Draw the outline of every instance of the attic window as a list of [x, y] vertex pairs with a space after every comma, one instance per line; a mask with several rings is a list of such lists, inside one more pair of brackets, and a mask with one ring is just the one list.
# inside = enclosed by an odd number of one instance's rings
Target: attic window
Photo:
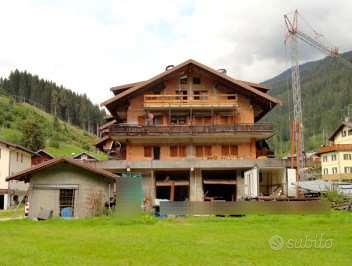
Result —
[[181, 77], [180, 80], [180, 84], [187, 84], [188, 82], [188, 78], [186, 77]]
[[193, 77], [193, 84], [201, 84], [201, 81], [199, 77]]

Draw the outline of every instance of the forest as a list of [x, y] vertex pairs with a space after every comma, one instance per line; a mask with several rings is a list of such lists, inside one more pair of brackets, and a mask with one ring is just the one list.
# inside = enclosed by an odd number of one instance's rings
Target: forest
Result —
[[59, 119], [68, 122], [85, 130], [96, 135], [98, 126], [102, 121], [105, 115], [105, 111], [100, 109], [99, 106], [93, 104], [88, 98], [86, 94], [80, 95], [62, 86], [58, 85], [54, 82], [42, 79], [25, 71], [21, 71], [17, 70], [12, 71], [8, 77], [0, 79], [0, 94], [10, 96], [15, 100], [21, 102], [25, 102], [35, 106], [43, 110], [48, 113], [52, 114]]
[[[352, 68], [345, 64], [335, 58], [327, 57], [321, 60], [310, 62], [300, 65], [303, 117], [303, 123], [305, 139], [305, 150], [310, 151], [319, 149], [319, 147], [327, 142], [330, 135], [335, 128], [347, 117], [351, 118], [352, 110]], [[291, 70], [288, 69], [279, 75], [263, 83], [271, 88], [269, 92], [273, 96], [280, 98], [283, 104], [275, 109], [265, 117], [265, 120], [272, 122], [277, 134], [272, 138], [271, 143], [277, 155], [285, 155], [289, 149], [290, 127], [289, 121], [292, 117], [292, 101], [291, 78]], [[352, 57], [352, 52], [343, 53], [344, 58], [351, 61]]]

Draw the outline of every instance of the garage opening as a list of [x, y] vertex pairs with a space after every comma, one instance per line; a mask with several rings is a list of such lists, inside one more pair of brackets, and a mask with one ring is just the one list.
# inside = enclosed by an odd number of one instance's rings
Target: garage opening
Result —
[[155, 172], [155, 176], [156, 184], [155, 182], [156, 190], [156, 199], [164, 199], [172, 201], [185, 201], [189, 199], [189, 171], [159, 171]]
[[204, 197], [204, 201], [236, 201], [236, 171], [231, 170], [223, 171], [202, 171], [203, 185]]

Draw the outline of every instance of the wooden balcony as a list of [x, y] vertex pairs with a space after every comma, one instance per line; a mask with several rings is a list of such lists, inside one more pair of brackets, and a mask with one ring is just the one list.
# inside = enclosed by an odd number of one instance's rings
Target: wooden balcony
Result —
[[236, 94], [219, 94], [211, 96], [205, 95], [144, 95], [144, 107], [152, 109], [167, 108], [207, 108], [211, 107], [216, 108], [233, 108], [238, 106], [238, 98]]
[[183, 135], [196, 135], [209, 134], [224, 133], [231, 134], [240, 132], [247, 133], [249, 132], [272, 133], [273, 127], [271, 123], [256, 123], [252, 124], [246, 124], [224, 125], [157, 125], [145, 126], [131, 125], [127, 126], [123, 125], [114, 125], [109, 128], [110, 134], [124, 136], [151, 136], [168, 135], [172, 136]]
[[338, 151], [352, 151], [352, 144], [331, 144], [333, 145], [329, 145], [320, 147], [319, 153], [321, 154], [326, 153]]

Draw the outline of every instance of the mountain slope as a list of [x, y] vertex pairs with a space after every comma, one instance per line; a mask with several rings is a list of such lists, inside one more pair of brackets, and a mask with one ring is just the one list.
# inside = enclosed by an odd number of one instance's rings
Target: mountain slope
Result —
[[54, 114], [59, 118], [83, 129], [96, 134], [97, 125], [101, 124], [105, 115], [105, 112], [91, 102], [85, 94], [80, 95], [70, 90], [58, 85], [54, 82], [42, 79], [25, 71], [14, 70], [7, 78], [3, 79], [0, 78], [0, 92], [16, 98], [20, 101], [27, 102], [40, 108], [48, 113]]
[[83, 151], [87, 151], [101, 159], [106, 157], [104, 154], [95, 152], [92, 146], [97, 140], [96, 136], [90, 134], [85, 131], [60, 120], [55, 120], [53, 116], [27, 103], [17, 103], [11, 98], [6, 96], [0, 95], [0, 139], [6, 140], [13, 143], [21, 144], [23, 134], [22, 136], [21, 126], [28, 118], [37, 122], [43, 133], [45, 141], [45, 149], [55, 156], [71, 156], [73, 152], [76, 154]]
[[[306, 63], [300, 66], [304, 130], [306, 151], [317, 149], [320, 145], [324, 143], [324, 140], [341, 121], [347, 113], [347, 106], [352, 103], [352, 69], [332, 58], [323, 58], [325, 59]], [[282, 99], [283, 105], [274, 109], [265, 119], [273, 122], [274, 126], [278, 134], [273, 138], [272, 143], [276, 152], [280, 155], [284, 154], [288, 151], [289, 135], [289, 117], [292, 103], [291, 78], [291, 71], [288, 69], [279, 75], [262, 83], [271, 88], [270, 94]], [[352, 56], [352, 51], [342, 55], [351, 62]]]

